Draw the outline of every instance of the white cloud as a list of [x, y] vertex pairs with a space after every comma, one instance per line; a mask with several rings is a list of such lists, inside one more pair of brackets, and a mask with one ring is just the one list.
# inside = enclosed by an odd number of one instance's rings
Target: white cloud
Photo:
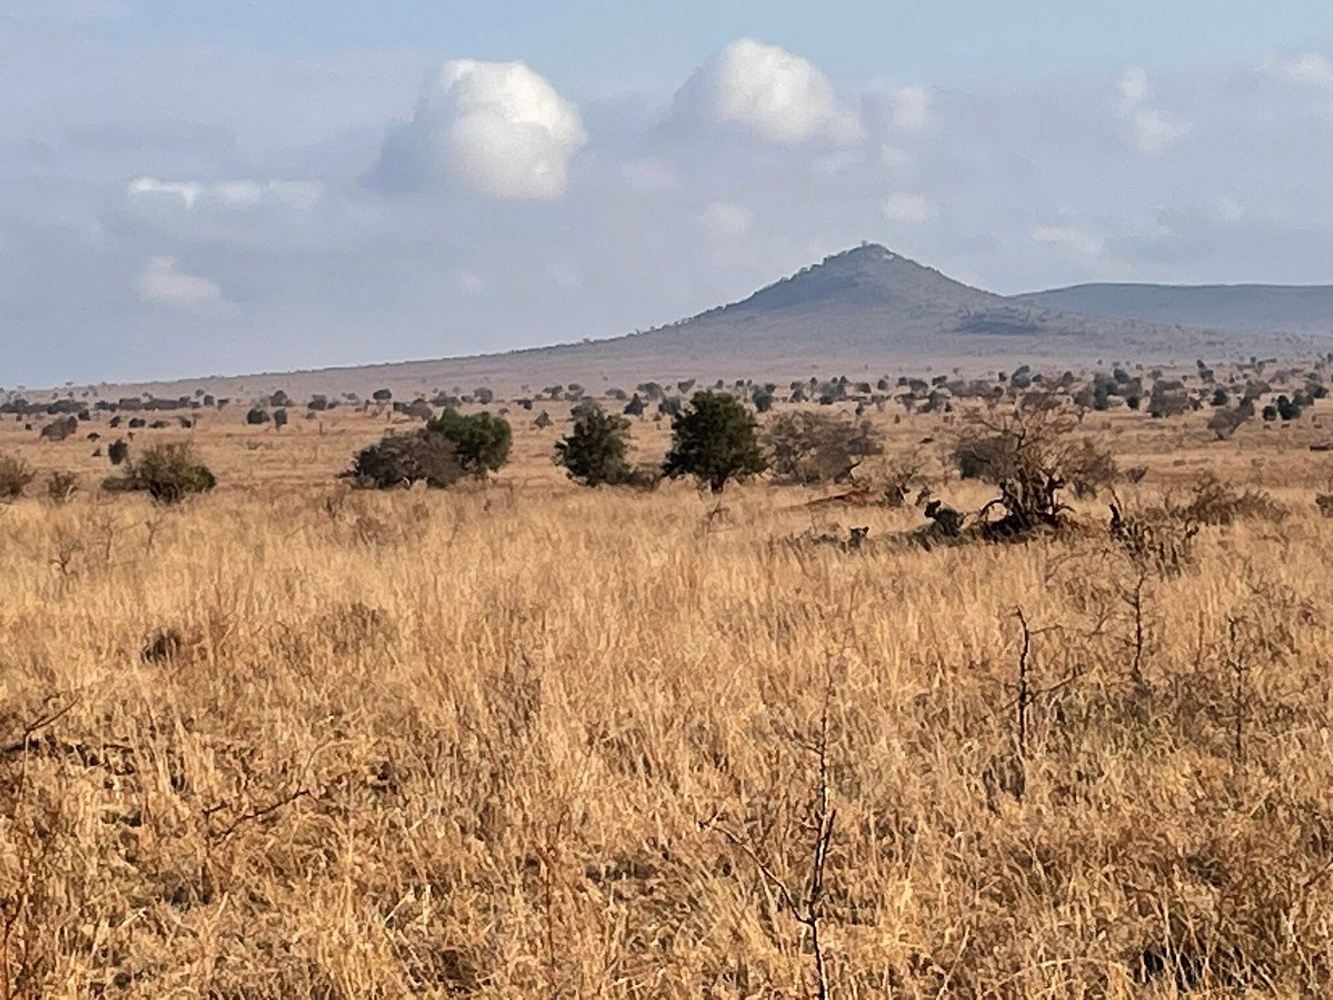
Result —
[[1064, 249], [1085, 256], [1096, 256], [1104, 249], [1104, 241], [1097, 237], [1075, 227], [1055, 225], [1038, 225], [1031, 230], [1031, 237], [1036, 242]]
[[1130, 120], [1132, 138], [1136, 147], [1143, 153], [1152, 154], [1168, 148], [1189, 130], [1186, 124], [1178, 121], [1155, 107], [1134, 112]]
[[1153, 154], [1168, 148], [1189, 131], [1189, 125], [1150, 103], [1152, 92], [1145, 72], [1140, 67], [1129, 67], [1116, 84], [1118, 113], [1125, 120], [1130, 141], [1143, 154]]
[[738, 124], [771, 142], [788, 144], [803, 142], [821, 136], [842, 143], [854, 141], [862, 134], [858, 116], [843, 105], [827, 77], [809, 61], [780, 47], [744, 38], [731, 43], [696, 72], [677, 95], [678, 105], [714, 124]]
[[1119, 104], [1122, 112], [1129, 112], [1146, 102], [1152, 94], [1145, 71], [1139, 67], [1128, 67], [1115, 86], [1119, 96]]
[[922, 225], [936, 214], [934, 205], [922, 195], [903, 192], [895, 192], [886, 199], [882, 207], [883, 214], [891, 222], [908, 225]]
[[921, 129], [929, 123], [931, 112], [931, 102], [929, 93], [922, 87], [913, 85], [896, 88], [890, 95], [890, 114], [893, 124], [903, 129]]
[[174, 257], [161, 256], [150, 259], [138, 280], [139, 298], [146, 302], [185, 304], [220, 300], [222, 296], [220, 287], [210, 279], [180, 271]]
[[140, 177], [127, 186], [126, 193], [131, 199], [145, 201], [153, 199], [176, 201], [188, 209], [205, 208], [216, 210], [244, 210], [276, 205], [306, 210], [317, 205], [324, 195], [322, 183], [310, 181], [245, 180], [209, 183], [193, 181], [165, 181], [149, 177]]
[[461, 290], [471, 295], [480, 295], [485, 289], [485, 283], [483, 278], [476, 272], [469, 270], [461, 270], [458, 274], [458, 283]]
[[712, 242], [719, 243], [737, 242], [747, 236], [752, 230], [755, 219], [754, 212], [742, 204], [724, 202], [710, 203], [696, 218]]
[[478, 191], [502, 199], [555, 199], [567, 190], [570, 159], [587, 141], [578, 106], [562, 97], [546, 79], [521, 62], [489, 62], [463, 60], [446, 62], [437, 76], [425, 86], [413, 120], [389, 135], [373, 179], [389, 190], [422, 187], [448, 173], [462, 178]]
[[1292, 55], [1270, 61], [1269, 68], [1277, 77], [1291, 83], [1319, 87], [1333, 87], [1333, 60], [1319, 53], [1307, 52]]

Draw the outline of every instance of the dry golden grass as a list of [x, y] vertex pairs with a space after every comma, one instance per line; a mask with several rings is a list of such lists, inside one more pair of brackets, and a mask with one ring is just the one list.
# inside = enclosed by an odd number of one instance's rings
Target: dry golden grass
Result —
[[[104, 467], [85, 440], [40, 446], [8, 424], [0, 442], [41, 468], [78, 470], [85, 489], [63, 507], [30, 498], [0, 510], [0, 889], [0, 996], [493, 997], [797, 997], [817, 989], [811, 934], [784, 906], [784, 889], [804, 907], [822, 794], [834, 812], [817, 919], [828, 990], [835, 997], [1169, 997], [1183, 994], [1325, 996], [1333, 983], [1333, 762], [1329, 731], [1330, 522], [1312, 499], [1333, 466], [1303, 449], [1319, 430], [1246, 428], [1233, 442], [1211, 443], [1199, 416], [1158, 423], [1136, 415], [1089, 416], [1084, 428], [1150, 474], [1128, 499], [1144, 503], [1203, 468], [1270, 488], [1292, 516], [1203, 530], [1192, 568], [1143, 587], [1144, 684], [1131, 682], [1133, 571], [1106, 541], [1103, 505], [1084, 505], [1089, 531], [1058, 541], [921, 551], [887, 539], [920, 523], [915, 510], [805, 511], [809, 492], [755, 484], [727, 491], [723, 513], [682, 483], [651, 494], [575, 489], [549, 464], [557, 427], [539, 433], [521, 422], [514, 465], [494, 484], [447, 493], [348, 494], [331, 478], [382, 423], [344, 413], [277, 432], [241, 428], [238, 413], [208, 418], [194, 438], [223, 487], [174, 511], [90, 491]], [[810, 526], [837, 533], [863, 523], [873, 530], [860, 551], [787, 543]], [[887, 428], [897, 452], [950, 429], [921, 416]], [[1031, 627], [1024, 746], [1017, 747], [1021, 609]], [[643, 455], [661, 452], [666, 432], [639, 424]], [[938, 492], [977, 507], [986, 493], [954, 483]]]

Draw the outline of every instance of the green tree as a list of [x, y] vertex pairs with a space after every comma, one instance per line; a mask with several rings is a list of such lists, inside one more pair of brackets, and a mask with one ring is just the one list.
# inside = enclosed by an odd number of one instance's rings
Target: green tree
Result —
[[672, 478], [690, 474], [707, 485], [715, 493], [720, 492], [728, 481], [762, 473], [767, 467], [767, 461], [759, 446], [755, 418], [742, 402], [723, 392], [701, 391], [694, 394], [688, 407], [672, 419], [673, 441], [663, 466], [664, 474]]
[[129, 464], [125, 476], [104, 479], [103, 489], [112, 492], [147, 492], [153, 500], [163, 504], [176, 504], [192, 494], [207, 493], [217, 486], [216, 478], [206, 465], [196, 459], [190, 443], [160, 445], [147, 449], [138, 460]]
[[629, 446], [629, 421], [621, 416], [607, 413], [597, 407], [585, 410], [578, 416], [569, 435], [555, 444], [555, 462], [565, 468], [570, 478], [587, 486], [594, 487], [604, 484], [622, 484], [629, 480], [631, 471], [626, 459]]
[[512, 432], [509, 423], [504, 419], [485, 412], [465, 416], [455, 410], [447, 409], [427, 423], [423, 433], [451, 443], [459, 464], [466, 474], [481, 478], [489, 471], [496, 471], [508, 461], [512, 440]]

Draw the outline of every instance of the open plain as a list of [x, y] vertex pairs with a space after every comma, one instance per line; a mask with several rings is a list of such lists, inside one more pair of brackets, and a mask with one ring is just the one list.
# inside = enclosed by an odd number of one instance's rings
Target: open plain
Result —
[[[512, 461], [489, 479], [440, 490], [363, 491], [335, 478], [356, 450], [412, 419], [381, 405], [343, 406], [275, 427], [246, 425], [244, 404], [195, 411], [195, 427], [135, 431], [130, 450], [186, 438], [218, 478], [217, 490], [168, 507], [98, 488], [112, 431], [98, 412], [66, 441], [42, 441], [21, 417], [0, 424], [0, 452], [21, 457], [38, 473], [26, 495], [0, 508], [0, 706], [0, 884], [0, 996], [515, 996], [1168, 997], [1186, 995], [1325, 995], [1333, 985], [1333, 758], [1330, 754], [1329, 568], [1333, 526], [1315, 503], [1333, 478], [1323, 400], [1292, 421], [1251, 419], [1225, 441], [1206, 428], [1209, 409], [1158, 419], [1120, 405], [1083, 414], [1068, 435], [1110, 450], [1121, 472], [1097, 493], [1072, 500], [1061, 530], [1013, 540], [921, 544], [919, 504], [880, 502], [882, 482], [910, 456], [916, 485], [970, 514], [996, 494], [993, 484], [960, 479], [949, 452], [975, 406], [913, 414], [898, 399], [864, 407], [885, 452], [860, 466], [851, 485], [731, 484], [717, 497], [675, 480], [650, 489], [575, 486], [551, 460], [553, 444], [569, 430], [569, 402], [491, 403], [515, 428]], [[1188, 551], [1163, 565], [1108, 530], [1111, 501]], [[1186, 505], [1208, 473], [1224, 479], [1235, 507], [1190, 523], [1147, 514]], [[672, 428], [653, 411], [631, 423], [636, 460], [659, 463]], [[74, 495], [50, 500], [42, 484], [53, 470], [77, 475]], [[760, 422], [797, 409], [852, 410], [780, 402]]]

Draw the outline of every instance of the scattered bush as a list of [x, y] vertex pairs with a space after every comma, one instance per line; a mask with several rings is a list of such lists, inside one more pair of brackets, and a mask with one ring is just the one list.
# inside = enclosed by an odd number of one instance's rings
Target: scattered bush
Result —
[[732, 396], [724, 393], [705, 390], [694, 394], [688, 407], [672, 418], [673, 441], [663, 466], [664, 475], [672, 478], [689, 474], [708, 486], [713, 493], [721, 492], [730, 479], [741, 479], [764, 472], [768, 465], [759, 445], [755, 418], [745, 405]]
[[1148, 411], [1153, 418], [1163, 418], [1177, 416], [1189, 411], [1191, 407], [1189, 395], [1183, 384], [1177, 380], [1168, 381], [1158, 380], [1153, 386], [1149, 400]]
[[444, 440], [452, 445], [458, 463], [466, 474], [479, 478], [502, 467], [508, 461], [512, 440], [512, 431], [508, 421], [485, 412], [471, 415], [464, 415], [455, 410], [446, 409], [437, 417], [427, 423], [424, 433]]
[[437, 435], [431, 435], [424, 430], [402, 435], [390, 434], [377, 443], [366, 447], [353, 458], [352, 468], [344, 475], [362, 489], [389, 489], [421, 482], [432, 488], [446, 488], [463, 478], [465, 474], [451, 442]]
[[[1009, 412], [992, 417], [979, 417], [959, 435], [951, 455], [962, 477], [981, 479], [999, 486], [1000, 496], [985, 505], [979, 515], [988, 538], [1020, 538], [1039, 526], [1057, 527], [1068, 507], [1059, 500], [1059, 492], [1070, 486], [1078, 496], [1092, 496], [1116, 477], [1116, 466], [1112, 456], [1089, 440], [1072, 440], [1073, 418], [1060, 412], [1047, 398], [1028, 402], [1024, 402]], [[1005, 512], [998, 521], [985, 522], [985, 515], [996, 506]]]
[[565, 468], [570, 478], [587, 486], [594, 487], [604, 484], [617, 485], [628, 481], [632, 472], [626, 460], [629, 444], [629, 422], [624, 417], [606, 413], [597, 407], [585, 410], [578, 416], [569, 435], [555, 444], [555, 462]]
[[216, 478], [207, 467], [196, 459], [191, 445], [187, 443], [157, 445], [146, 450], [138, 460], [127, 465], [125, 476], [107, 478], [103, 483], [103, 489], [118, 492], [147, 492], [154, 501], [165, 504], [179, 503], [190, 495], [211, 491], [217, 484]]
[[1186, 499], [1182, 501], [1171, 495], [1167, 496], [1160, 507], [1148, 511], [1146, 515], [1159, 519], [1169, 519], [1180, 522], [1214, 526], [1229, 525], [1241, 520], [1252, 519], [1280, 522], [1288, 516], [1289, 511], [1264, 490], [1252, 488], [1242, 490], [1222, 481], [1212, 474], [1205, 474], [1195, 481]]
[[253, 407], [246, 413], [246, 423], [251, 426], [260, 426], [268, 423], [271, 419], [269, 413], [264, 409], [260, 407]]
[[68, 502], [78, 490], [79, 482], [76, 474], [66, 471], [53, 471], [47, 479], [47, 495], [51, 502], [59, 505]]
[[10, 501], [20, 498], [34, 479], [36, 474], [29, 464], [21, 458], [5, 454], [0, 454], [0, 501]]
[[107, 453], [108, 460], [112, 466], [120, 466], [129, 457], [129, 445], [122, 439], [117, 439], [108, 446]]
[[1276, 408], [1280, 419], [1285, 422], [1301, 418], [1303, 411], [1303, 406], [1298, 402], [1289, 398], [1285, 395], [1280, 395], [1276, 401]]
[[815, 412], [797, 411], [782, 414], [772, 421], [765, 433], [765, 440], [771, 452], [773, 471], [781, 481], [803, 484], [826, 482], [845, 483], [865, 458], [880, 454], [884, 451], [879, 437], [868, 420], [851, 420], [834, 415]]
[[1212, 431], [1218, 440], [1224, 440], [1230, 438], [1238, 428], [1253, 416], [1252, 404], [1243, 404], [1233, 408], [1223, 406], [1215, 411], [1207, 424], [1208, 429]]

